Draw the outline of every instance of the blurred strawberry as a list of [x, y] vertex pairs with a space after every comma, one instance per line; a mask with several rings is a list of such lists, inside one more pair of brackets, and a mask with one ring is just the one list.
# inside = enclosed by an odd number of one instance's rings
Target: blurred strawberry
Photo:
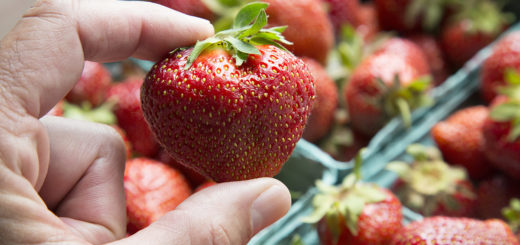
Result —
[[207, 181], [208, 181], [208, 178], [204, 176], [192, 169], [180, 163], [173, 158], [168, 154], [166, 150], [162, 149], [160, 149], [160, 150], [156, 157], [154, 158], [159, 161], [163, 162], [181, 171], [193, 188], [197, 187], [198, 186]]
[[483, 219], [498, 218], [503, 218], [502, 213], [502, 209], [508, 206], [512, 198], [520, 198], [520, 181], [511, 178], [503, 174], [496, 174], [490, 178], [480, 181], [478, 188], [478, 202], [477, 209], [478, 217]]
[[309, 216], [304, 218], [304, 222], [311, 223], [317, 223], [317, 230], [321, 243], [325, 245], [336, 244], [364, 244], [383, 245], [388, 243], [391, 239], [394, 233], [398, 231], [402, 225], [402, 221], [401, 204], [395, 195], [386, 189], [373, 184], [361, 182], [361, 156], [357, 155], [355, 163], [354, 172], [345, 178], [340, 186], [329, 186], [319, 181], [317, 183], [317, 187], [320, 192], [313, 199], [314, 212]]
[[151, 1], [173, 9], [186, 14], [203, 18], [211, 21], [214, 17], [214, 15], [210, 9], [205, 5], [203, 0], [149, 0]]
[[312, 59], [304, 57], [302, 59], [307, 65], [316, 82], [316, 99], [303, 133], [303, 138], [311, 142], [315, 142], [324, 137], [330, 130], [334, 120], [334, 114], [338, 105], [338, 90], [336, 84], [329, 76], [323, 66], [316, 61]]
[[442, 161], [440, 154], [436, 148], [417, 145], [410, 145], [406, 152], [413, 157], [415, 161], [410, 164], [403, 162], [392, 162], [388, 164], [387, 168], [392, 171], [396, 172], [399, 176], [398, 180], [392, 188], [403, 204], [415, 211], [427, 216], [437, 215], [450, 216], [472, 216], [476, 207], [476, 195], [472, 184], [468, 179], [464, 170], [461, 168], [450, 166], [446, 163]]
[[128, 222], [130, 229], [141, 230], [152, 223], [168, 212], [174, 209], [182, 202], [191, 195], [192, 190], [182, 174], [177, 170], [161, 162], [146, 158], [136, 158], [127, 160], [124, 178], [124, 185], [126, 197], [126, 203]]
[[433, 36], [425, 34], [420, 34], [416, 35], [412, 35], [407, 38], [421, 48], [425, 55], [432, 75], [433, 79], [435, 85], [439, 85], [445, 81], [448, 76], [448, 68], [445, 59], [444, 54], [440, 45], [436, 39]]
[[383, 42], [381, 46], [376, 50], [376, 54], [381, 53], [385, 53], [397, 55], [404, 57], [407, 60], [417, 69], [419, 73], [423, 75], [430, 74], [430, 69], [428, 61], [428, 57], [425, 52], [421, 47], [410, 40], [405, 38], [401, 38], [393, 37], [395, 38], [390, 38]]
[[389, 245], [418, 245], [429, 244], [436, 245], [447, 244], [488, 245], [518, 245], [519, 243], [506, 223], [500, 220], [492, 219], [483, 221], [469, 218], [457, 218], [437, 216], [413, 222], [408, 225], [396, 233]]
[[144, 78], [135, 78], [135, 77], [116, 84], [112, 85], [107, 92], [107, 99], [115, 102], [114, 111], [117, 118], [118, 125], [125, 131], [129, 139], [134, 150], [138, 153], [148, 157], [154, 156], [159, 151], [159, 145], [156, 140], [146, 121], [145, 121], [143, 112], [141, 108], [140, 95], [140, 89], [143, 82]]
[[[425, 57], [412, 57], [412, 52], [408, 53], [406, 49], [400, 49], [388, 48], [389, 52], [379, 51], [375, 54], [368, 57], [354, 70], [345, 88], [343, 93], [347, 106], [352, 127], [359, 132], [367, 136], [372, 136], [389, 120], [395, 116], [400, 115], [408, 126], [411, 122], [410, 115], [410, 111], [416, 108], [424, 105], [428, 102], [425, 95], [430, 86], [429, 80], [425, 77], [427, 74], [423, 65], [427, 62], [421, 59]], [[401, 50], [400, 55], [396, 50]]]
[[334, 29], [335, 33], [338, 33], [343, 25], [347, 24], [353, 26], [357, 26], [359, 22], [359, 16], [361, 9], [361, 5], [359, 0], [322, 0], [327, 4], [326, 7], [329, 17]]
[[484, 139], [482, 129], [485, 121], [489, 114], [489, 109], [484, 106], [474, 106], [459, 110], [445, 120], [438, 123], [431, 129], [431, 134], [433, 139], [441, 151], [444, 159], [448, 164], [454, 165], [458, 165], [465, 168], [469, 176], [473, 179], [481, 179], [493, 173], [493, 167], [487, 160], [484, 153]]
[[501, 12], [496, 2], [488, 0], [480, 0], [475, 3], [475, 1], [467, 1], [461, 12], [454, 16], [447, 24], [442, 27], [440, 38], [441, 45], [447, 58], [453, 66], [460, 67], [480, 50], [493, 41], [507, 26], [510, 22], [510, 16]]
[[357, 33], [361, 35], [365, 41], [369, 41], [373, 40], [380, 31], [380, 27], [378, 22], [376, 10], [372, 3], [365, 3], [360, 6], [357, 14], [358, 20], [357, 24], [354, 25]]
[[520, 31], [519, 31], [508, 34], [494, 46], [492, 54], [486, 60], [482, 65], [481, 78], [481, 84], [480, 88], [481, 94], [485, 101], [489, 103], [496, 97], [498, 93], [497, 88], [507, 84], [505, 80], [507, 70], [512, 70], [520, 72], [520, 46], [517, 44], [520, 43]]
[[334, 35], [332, 25], [322, 4], [322, 0], [262, 0], [270, 5], [266, 10], [269, 17], [269, 26], [288, 26], [283, 34], [287, 40], [294, 43], [285, 47], [297, 56], [304, 57], [310, 57], [323, 64], [325, 63], [329, 52], [333, 47], [334, 43]]
[[63, 116], [64, 111], [63, 110], [64, 105], [64, 100], [60, 100], [55, 106], [48, 111], [46, 115], [57, 116]]
[[94, 108], [99, 105], [105, 101], [106, 96], [106, 91], [110, 85], [112, 81], [111, 75], [109, 71], [100, 63], [95, 62], [85, 61], [83, 70], [81, 76], [79, 80], [72, 89], [66, 96], [66, 100], [72, 103], [79, 104], [87, 100]]
[[424, 29], [429, 31], [436, 29], [443, 19], [446, 12], [446, 9], [452, 6], [454, 1], [436, 0], [420, 1], [422, 0], [374, 0], [378, 16], [379, 22], [382, 28], [386, 30], [397, 31], [403, 33], [413, 33], [420, 32]]
[[492, 102], [490, 115], [486, 120], [483, 127], [483, 132], [485, 143], [484, 151], [487, 158], [495, 167], [501, 170], [505, 173], [515, 178], [520, 179], [520, 98], [516, 99], [504, 97], [498, 97]]
[[125, 146], [126, 152], [126, 159], [130, 159], [132, 156], [132, 149], [131, 144], [124, 130], [122, 129], [118, 126], [114, 124], [115, 125], [111, 125], [119, 134], [121, 137]]

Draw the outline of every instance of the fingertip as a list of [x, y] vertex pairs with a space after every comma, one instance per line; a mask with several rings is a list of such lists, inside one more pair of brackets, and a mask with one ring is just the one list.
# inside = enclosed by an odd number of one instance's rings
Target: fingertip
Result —
[[289, 210], [291, 205], [291, 200], [290, 193], [288, 189], [285, 185], [278, 181], [272, 181], [272, 185], [259, 195], [252, 204], [250, 209], [251, 221], [251, 225], [253, 234], [255, 234], [266, 227], [283, 217]]

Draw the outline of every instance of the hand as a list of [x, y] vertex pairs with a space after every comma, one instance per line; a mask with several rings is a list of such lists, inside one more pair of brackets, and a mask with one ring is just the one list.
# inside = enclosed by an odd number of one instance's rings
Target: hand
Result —
[[74, 85], [80, 76], [84, 60], [104, 62], [121, 60], [131, 56], [155, 61], [174, 48], [189, 45], [212, 34], [214, 30], [207, 21], [185, 15], [158, 5], [142, 2], [50, 0], [37, 2], [23, 17], [16, 26], [0, 43], [0, 243], [15, 244], [63, 243], [72, 244], [96, 244], [110, 242], [125, 244], [245, 244], [254, 234], [283, 216], [290, 208], [290, 197], [287, 188], [279, 182], [270, 178], [219, 184], [197, 193], [153, 224], [132, 236], [121, 240], [125, 236], [126, 216], [123, 183], [125, 156], [123, 143], [118, 134], [108, 126], [55, 117], [43, 117]]

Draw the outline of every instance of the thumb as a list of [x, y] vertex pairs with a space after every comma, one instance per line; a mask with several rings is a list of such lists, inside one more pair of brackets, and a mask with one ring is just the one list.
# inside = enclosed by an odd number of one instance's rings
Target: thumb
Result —
[[286, 214], [290, 207], [291, 201], [287, 187], [277, 180], [270, 178], [262, 178], [252, 180], [224, 183], [212, 186], [192, 195], [174, 210], [170, 212], [148, 227], [129, 237], [117, 242], [123, 244], [213, 244], [217, 245], [238, 244], [246, 244], [253, 235], [274, 222]]

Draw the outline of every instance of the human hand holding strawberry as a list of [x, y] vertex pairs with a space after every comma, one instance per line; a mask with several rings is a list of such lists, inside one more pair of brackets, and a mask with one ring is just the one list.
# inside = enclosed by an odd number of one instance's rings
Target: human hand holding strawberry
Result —
[[0, 43], [0, 75], [2, 94], [0, 101], [0, 181], [1, 205], [0, 224], [1, 243], [14, 244], [42, 244], [46, 243], [95, 244], [114, 242], [121, 244], [245, 244], [253, 235], [285, 214], [289, 208], [290, 196], [285, 186], [279, 182], [268, 178], [216, 185], [191, 196], [173, 211], [166, 214], [156, 222], [132, 236], [122, 239], [126, 235], [125, 204], [123, 185], [125, 150], [120, 136], [110, 127], [82, 121], [51, 116], [42, 118], [78, 81], [85, 59], [100, 62], [114, 61], [132, 56], [145, 59], [157, 60], [176, 47], [189, 45], [212, 34], [211, 27], [208, 23], [151, 3], [131, 1], [67, 1], [50, 0], [36, 2], [14, 29]]

